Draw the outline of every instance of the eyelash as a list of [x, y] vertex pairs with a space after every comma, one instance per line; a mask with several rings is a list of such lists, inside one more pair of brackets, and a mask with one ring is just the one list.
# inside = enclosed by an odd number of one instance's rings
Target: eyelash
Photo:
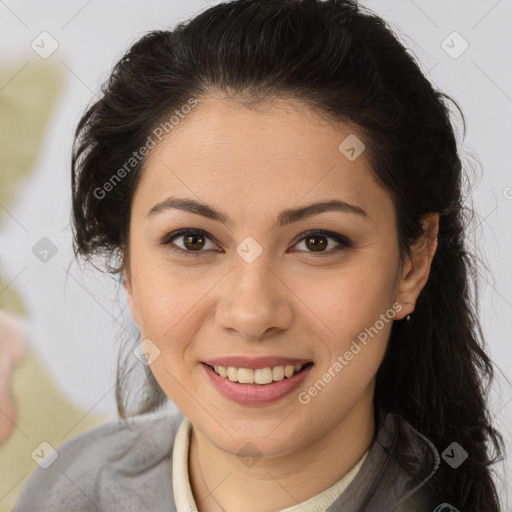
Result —
[[[177, 253], [181, 256], [190, 257], [188, 256], [197, 257], [207, 251], [203, 250], [195, 251], [185, 250], [175, 246], [172, 241], [185, 235], [201, 235], [211, 241], [211, 239], [205, 231], [187, 228], [168, 234], [161, 242], [162, 245]], [[320, 236], [333, 239], [341, 245], [327, 251], [321, 251], [317, 253], [310, 251], [302, 251], [307, 252], [315, 257], [318, 256], [330, 255], [344, 248], [348, 248], [352, 246], [351, 241], [344, 236], [331, 232], [323, 230], [311, 230], [302, 234], [302, 236], [295, 245], [299, 244], [300, 242], [309, 237]]]

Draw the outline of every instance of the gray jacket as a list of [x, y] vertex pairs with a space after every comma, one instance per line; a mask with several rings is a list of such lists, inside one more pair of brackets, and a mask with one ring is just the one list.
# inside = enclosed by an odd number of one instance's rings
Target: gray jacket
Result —
[[[125, 423], [115, 420], [94, 428], [68, 441], [57, 448], [58, 457], [48, 468], [36, 467], [17, 500], [14, 512], [176, 512], [172, 489], [172, 450], [176, 433], [184, 417], [180, 411], [174, 413], [141, 415], [131, 418]], [[356, 476], [339, 498], [325, 512], [431, 512], [446, 501], [439, 486], [446, 463], [441, 463], [438, 451], [432, 443], [397, 414], [391, 413], [376, 415], [378, 431], [371, 444], [369, 453]], [[440, 507], [439, 510], [457, 510]]]

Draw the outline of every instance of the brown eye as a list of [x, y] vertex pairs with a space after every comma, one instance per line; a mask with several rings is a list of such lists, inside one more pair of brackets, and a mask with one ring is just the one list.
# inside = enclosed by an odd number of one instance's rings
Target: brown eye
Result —
[[199, 256], [203, 253], [207, 252], [208, 249], [216, 249], [215, 245], [206, 233], [198, 230], [184, 229], [170, 234], [161, 241], [161, 244], [169, 248], [175, 252], [185, 256]]
[[184, 245], [187, 249], [194, 251], [199, 250], [203, 248], [205, 244], [205, 237], [200, 234], [191, 234], [183, 237]]
[[315, 252], [319, 252], [324, 250], [327, 246], [326, 237], [322, 236], [311, 236], [304, 239], [305, 241], [306, 246], [310, 249]]
[[[311, 254], [324, 255], [328, 256], [339, 250], [351, 247], [352, 245], [351, 241], [343, 235], [326, 231], [319, 230], [315, 230], [302, 234], [304, 235], [295, 246], [295, 248], [299, 248], [300, 252], [305, 252]], [[298, 247], [303, 244], [304, 248]]]

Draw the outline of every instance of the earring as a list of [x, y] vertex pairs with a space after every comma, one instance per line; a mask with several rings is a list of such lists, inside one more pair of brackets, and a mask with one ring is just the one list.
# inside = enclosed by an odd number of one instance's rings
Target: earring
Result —
[[406, 318], [406, 322], [410, 322], [411, 316], [409, 313]]

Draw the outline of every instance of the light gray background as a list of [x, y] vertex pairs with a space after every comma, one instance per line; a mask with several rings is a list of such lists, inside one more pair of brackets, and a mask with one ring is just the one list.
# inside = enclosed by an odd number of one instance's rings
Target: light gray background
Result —
[[[30, 313], [32, 343], [63, 392], [85, 409], [114, 417], [116, 413], [113, 390], [114, 370], [121, 324], [129, 319], [120, 316], [125, 297], [120, 293], [116, 304], [116, 288], [113, 280], [94, 271], [82, 272], [73, 264], [66, 281], [66, 270], [71, 260], [69, 157], [73, 132], [80, 115], [108, 75], [112, 65], [129, 45], [150, 29], [171, 28], [176, 22], [208, 7], [207, 2], [198, 0], [132, 1], [69, 0], [56, 2], [0, 0], [0, 48], [2, 61], [20, 59], [20, 68], [36, 56], [30, 43], [45, 30], [59, 43], [59, 49], [47, 59], [63, 67], [67, 77], [65, 89], [52, 116], [42, 152], [33, 173], [20, 189], [17, 200], [0, 226], [0, 247], [4, 278], [22, 297]], [[435, 84], [458, 102], [466, 116], [468, 131], [462, 147], [462, 156], [474, 164], [475, 154], [482, 166], [481, 178], [471, 198], [480, 217], [476, 244], [484, 251], [493, 276], [486, 277], [481, 298], [482, 318], [491, 356], [496, 365], [496, 379], [492, 397], [492, 412], [510, 448], [512, 408], [512, 345], [509, 340], [512, 327], [512, 240], [510, 224], [512, 217], [511, 129], [512, 107], [511, 34], [512, 6], [511, 1], [443, 0], [373, 0], [360, 3], [374, 10], [389, 22]], [[45, 265], [35, 258], [30, 249], [44, 235], [58, 246], [58, 254]], [[469, 43], [468, 49], [456, 60], [446, 53], [441, 43], [455, 30]], [[512, 465], [509, 459], [500, 469], [504, 498], [509, 493], [505, 510], [512, 511], [512, 494], [507, 483], [512, 475]], [[15, 87], [16, 76], [0, 87]]]

